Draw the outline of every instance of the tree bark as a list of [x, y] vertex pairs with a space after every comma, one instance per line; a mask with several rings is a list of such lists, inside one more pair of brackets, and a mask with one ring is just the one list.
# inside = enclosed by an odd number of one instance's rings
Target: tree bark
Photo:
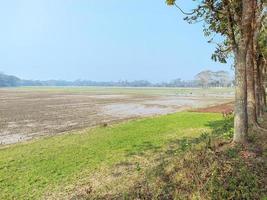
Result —
[[263, 88], [264, 102], [264, 109], [266, 109], [267, 108], [266, 93], [266, 85], [267, 71], [266, 61], [263, 59], [263, 67], [264, 71], [263, 76]]
[[260, 58], [258, 58], [257, 63], [255, 66], [255, 85], [256, 101], [256, 113], [258, 118], [262, 117], [261, 116], [260, 103], [261, 96], [260, 98], [260, 73], [259, 68], [260, 62]]
[[248, 125], [247, 106], [247, 91], [246, 70], [246, 54], [243, 49], [243, 52], [238, 53], [236, 57], [235, 78], [236, 82], [235, 97], [235, 110], [234, 131], [234, 136], [233, 141], [236, 143], [245, 143], [247, 140]]
[[247, 103], [248, 121], [248, 125], [251, 126], [257, 126], [258, 120], [257, 122], [256, 105], [255, 89], [254, 70], [254, 55], [253, 50], [254, 46], [253, 44], [253, 40], [251, 40], [249, 46], [247, 54], [247, 61], [246, 65], [247, 69], [246, 73], [247, 75]]
[[236, 80], [235, 103], [235, 110], [234, 135], [233, 142], [238, 143], [245, 143], [247, 140], [248, 126], [247, 103], [247, 75], [246, 71], [247, 51], [249, 46], [249, 42], [252, 38], [252, 28], [253, 16], [255, 9], [253, 9], [254, 3], [252, 0], [242, 0], [242, 12], [241, 33], [238, 48], [236, 54], [236, 63], [235, 76]]
[[264, 101], [265, 97], [264, 98], [265, 93], [265, 89], [263, 89], [263, 83], [262, 64], [262, 58], [261, 55], [258, 59], [257, 65], [256, 68], [257, 77], [256, 86], [256, 94], [257, 112], [256, 111], [258, 118], [261, 118], [263, 115], [263, 113], [265, 105]]
[[262, 116], [263, 116], [265, 108], [265, 98], [266, 94], [265, 94], [264, 79], [264, 68], [263, 61], [260, 66], [260, 71], [261, 75], [260, 80], [260, 87], [261, 85], [260, 90], [261, 88], [260, 92], [261, 96], [260, 103], [261, 108], [260, 106]]
[[255, 90], [256, 96], [255, 94], [256, 100], [256, 114], [258, 118], [262, 117], [264, 111], [266, 106], [266, 102], [265, 83], [265, 69], [263, 66], [263, 59], [261, 50], [259, 46], [259, 38], [262, 26], [263, 14], [262, 12], [263, 8], [262, 2], [260, 1], [253, 0], [253, 7], [255, 10], [254, 18], [252, 28], [254, 36], [253, 37], [253, 51], [255, 74]]

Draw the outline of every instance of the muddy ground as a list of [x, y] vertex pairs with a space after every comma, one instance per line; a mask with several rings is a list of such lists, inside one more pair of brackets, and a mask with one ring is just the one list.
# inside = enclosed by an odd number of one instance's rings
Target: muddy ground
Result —
[[178, 94], [166, 95], [154, 95], [143, 93], [132, 94], [128, 93], [123, 94], [122, 92], [116, 94], [107, 92], [99, 94], [90, 92], [76, 92], [72, 90], [60, 91], [55, 90], [51, 91], [47, 90], [42, 91], [22, 89], [0, 89], [0, 144], [10, 144], [45, 136], [53, 135], [68, 131], [80, 129], [127, 119], [148, 116], [171, 113], [194, 108], [200, 108], [232, 101], [231, 95], [192, 95], [192, 93], [180, 95]]
[[217, 105], [202, 108], [198, 108], [191, 111], [196, 112], [213, 113], [217, 113], [228, 114], [233, 113], [234, 109], [234, 102], [228, 102], [223, 104]]

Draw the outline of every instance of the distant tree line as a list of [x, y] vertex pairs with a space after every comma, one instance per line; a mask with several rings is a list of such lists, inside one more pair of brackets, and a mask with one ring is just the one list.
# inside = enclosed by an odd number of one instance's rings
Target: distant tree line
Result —
[[220, 71], [216, 72], [210, 71], [202, 71], [195, 76], [195, 80], [188, 80], [176, 79], [168, 82], [156, 83], [152, 83], [148, 81], [144, 80], [130, 81], [106, 81], [104, 82], [85, 80], [68, 81], [62, 80], [49, 80], [45, 81], [35, 80], [24, 80], [12, 75], [7, 75], [0, 72], [0, 87], [8, 87], [31, 86], [106, 86], [129, 87], [229, 87], [233, 85], [233, 80], [229, 73], [225, 71]]
[[195, 76], [195, 78], [199, 85], [203, 87], [229, 87], [233, 85], [233, 79], [230, 77], [228, 72], [224, 71], [219, 71], [215, 72], [208, 70], [207, 71], [203, 71], [199, 73]]

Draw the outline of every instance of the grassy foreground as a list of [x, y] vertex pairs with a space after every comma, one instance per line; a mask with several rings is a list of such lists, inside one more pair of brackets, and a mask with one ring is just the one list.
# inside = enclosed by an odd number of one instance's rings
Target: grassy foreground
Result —
[[195, 113], [184, 112], [169, 115], [130, 121], [107, 127], [100, 127], [88, 130], [38, 140], [21, 144], [14, 145], [0, 149], [0, 199], [39, 199], [48, 191], [56, 191], [61, 185], [66, 186], [70, 184], [75, 184], [80, 178], [93, 172], [102, 166], [111, 166], [125, 159], [126, 158], [145, 151], [162, 148], [171, 141], [184, 137], [197, 137], [202, 133], [209, 130], [214, 122], [221, 119], [221, 114]]

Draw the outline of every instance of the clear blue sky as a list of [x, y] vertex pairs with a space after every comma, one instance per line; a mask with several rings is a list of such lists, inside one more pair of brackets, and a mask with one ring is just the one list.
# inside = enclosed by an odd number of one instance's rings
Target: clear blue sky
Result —
[[[57, 79], [74, 80], [78, 79], [103, 80], [137, 80], [144, 79], [152, 81], [166, 81], [177, 78], [190, 79], [201, 70], [206, 69], [231, 71], [230, 64], [224, 65], [211, 61], [210, 57], [214, 47], [206, 42], [202, 32], [202, 24], [190, 25], [183, 21], [183, 17], [177, 9], [165, 6], [165, 0], [57, 0], [2, 0], [0, 8], [0, 71], [8, 74], [12, 74], [27, 79]], [[191, 1], [184, 0], [179, 4], [186, 9], [192, 7]]]

